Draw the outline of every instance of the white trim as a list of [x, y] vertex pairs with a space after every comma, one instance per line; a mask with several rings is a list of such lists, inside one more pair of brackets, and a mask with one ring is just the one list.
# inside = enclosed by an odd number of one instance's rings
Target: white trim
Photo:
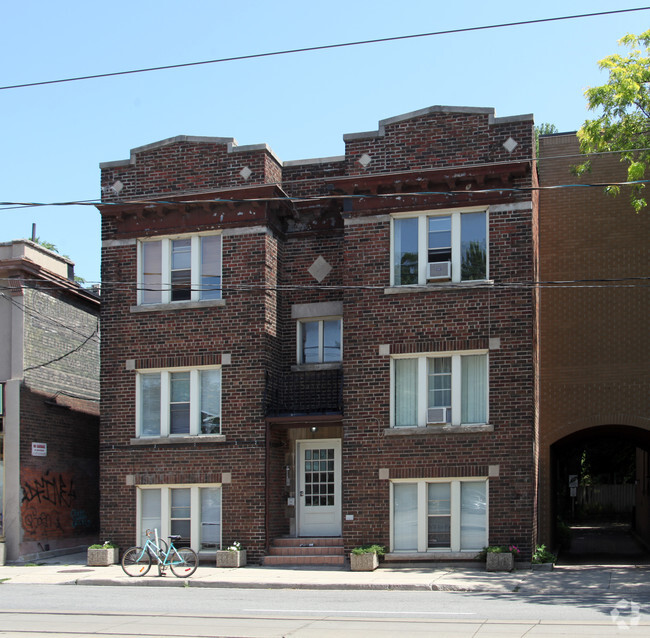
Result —
[[[396, 292], [415, 289], [429, 290], [430, 286], [443, 285], [450, 282], [439, 282], [429, 283], [427, 279], [428, 257], [428, 219], [435, 217], [449, 217], [451, 223], [451, 284], [477, 284], [489, 281], [489, 255], [490, 251], [489, 220], [490, 206], [471, 206], [469, 207], [440, 209], [421, 211], [411, 211], [394, 213], [390, 215], [390, 270], [389, 275], [390, 285], [386, 292]], [[463, 281], [461, 270], [461, 245], [462, 239], [461, 226], [462, 214], [485, 213], [486, 265], [485, 279]], [[414, 284], [395, 284], [395, 222], [403, 219], [418, 219], [417, 237], [418, 243], [418, 282]]]
[[[443, 554], [458, 553], [462, 556], [475, 555], [483, 547], [488, 545], [489, 533], [489, 478], [484, 476], [476, 477], [452, 477], [405, 479], [389, 479], [389, 509], [390, 531], [389, 535], [390, 551], [397, 556], [411, 554], [415, 552], [419, 554]], [[470, 482], [485, 483], [486, 504], [485, 519], [485, 537], [479, 547], [473, 548], [461, 549], [461, 484]], [[395, 550], [395, 540], [394, 529], [395, 525], [394, 512], [394, 484], [417, 484], [417, 549], [401, 550]], [[450, 547], [444, 548], [428, 548], [427, 525], [428, 514], [427, 497], [427, 486], [432, 483], [444, 483], [450, 485]]]
[[[218, 435], [210, 434], [201, 434], [200, 413], [200, 371], [222, 370], [222, 365], [210, 365], [208, 366], [140, 369], [136, 370], [136, 429], [136, 439], [142, 443], [162, 438], [172, 441], [176, 439], [185, 440], [189, 437], [207, 437], [222, 436], [221, 431]], [[173, 373], [190, 371], [190, 431], [182, 434], [170, 434], [170, 425], [171, 375]], [[143, 400], [141, 386], [142, 376], [149, 375], [160, 375], [160, 430], [158, 434], [148, 436], [142, 434], [142, 418]], [[222, 408], [222, 397], [220, 397], [220, 407]], [[222, 428], [221, 415], [220, 416], [220, 429]]]
[[[451, 358], [452, 368], [451, 406], [452, 420], [449, 425], [453, 428], [466, 426], [471, 427], [489, 424], [490, 368], [489, 350], [480, 349], [481, 350], [444, 351], [398, 354], [391, 355], [390, 372], [390, 427], [394, 429], [427, 427], [428, 389], [428, 360], [435, 358]], [[463, 424], [461, 420], [462, 410], [462, 356], [485, 356], [486, 374], [486, 419], [484, 423], [469, 423]], [[418, 363], [417, 392], [417, 407], [418, 423], [406, 426], [395, 426], [395, 368], [394, 361], [406, 359], [416, 359]]]
[[220, 548], [222, 544], [223, 516], [223, 496], [222, 483], [193, 483], [189, 484], [136, 484], [136, 537], [135, 544], [141, 546], [144, 533], [147, 530], [142, 529], [142, 491], [147, 490], [159, 490], [161, 498], [160, 515], [161, 527], [158, 531], [159, 537], [166, 541], [171, 533], [171, 506], [170, 489], [190, 489], [190, 529], [191, 539], [190, 546], [194, 551], [203, 555], [213, 553], [219, 548], [204, 550], [200, 550], [201, 528], [201, 509], [200, 490], [205, 488], [220, 489], [220, 518], [219, 522], [220, 532], [218, 542]]

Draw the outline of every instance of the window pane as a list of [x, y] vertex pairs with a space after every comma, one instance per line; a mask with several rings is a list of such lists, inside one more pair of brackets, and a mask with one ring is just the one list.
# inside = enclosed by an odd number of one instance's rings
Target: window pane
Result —
[[409, 218], [407, 219], [398, 219], [394, 220], [394, 242], [393, 246], [394, 258], [393, 269], [394, 267], [394, 285], [401, 285], [418, 284], [418, 218]]
[[221, 299], [221, 236], [207, 236], [201, 238], [201, 284], [200, 299]]
[[428, 514], [449, 515], [451, 511], [450, 500], [450, 483], [428, 483]]
[[172, 288], [171, 297], [172, 301], [187, 300], [191, 299], [191, 239], [184, 239], [182, 240], [172, 240], [171, 269], [171, 280]]
[[220, 488], [200, 488], [201, 515], [201, 528], [200, 549], [220, 548], [221, 531], [221, 492]]
[[302, 363], [319, 363], [319, 322], [314, 321], [312, 322], [303, 322], [301, 326], [302, 332]]
[[140, 491], [141, 497], [141, 529], [142, 533], [141, 540], [141, 544], [146, 543], [146, 530], [158, 530], [159, 536], [161, 532], [161, 489], [144, 489]]
[[451, 261], [451, 216], [444, 217], [428, 217], [428, 262], [431, 263], [445, 261]]
[[395, 426], [418, 426], [417, 409], [418, 398], [417, 393], [418, 359], [396, 359], [394, 363], [395, 385]]
[[486, 267], [487, 244], [486, 239], [486, 217], [485, 213], [461, 214], [461, 276], [462, 280], [478, 280], [485, 279], [487, 274]]
[[427, 545], [430, 548], [448, 548], [451, 546], [450, 523], [450, 516], [428, 516]]
[[428, 359], [428, 367], [429, 371], [428, 380], [428, 407], [444, 407], [451, 408], [451, 357], [439, 357]]
[[3, 453], [3, 436], [0, 431], [0, 535], [3, 535], [3, 483], [4, 472]]
[[153, 374], [143, 374], [139, 375], [140, 385], [141, 407], [141, 436], [160, 436], [160, 409], [161, 399], [160, 395], [161, 387], [161, 378], [159, 373]]
[[143, 304], [156, 303], [161, 303], [162, 299], [162, 241], [152, 241], [141, 243], [142, 273], [141, 281], [142, 285], [141, 299]]
[[216, 370], [205, 370], [200, 372], [201, 412], [201, 434], [220, 434], [220, 414], [221, 392], [221, 370]]
[[191, 527], [190, 521], [191, 513], [190, 505], [191, 499], [190, 494], [191, 488], [177, 488], [171, 490], [171, 510], [170, 514], [171, 522], [170, 530], [172, 535], [179, 535], [182, 537], [179, 541], [175, 542], [175, 546], [190, 545]]
[[461, 482], [461, 549], [480, 549], [487, 543], [486, 528], [486, 514], [487, 510], [486, 483], [482, 481]]
[[341, 320], [328, 320], [323, 322], [323, 362], [336, 362], [341, 361]]
[[393, 487], [393, 502], [394, 546], [394, 550], [408, 550], [417, 551], [417, 484], [411, 483], [395, 483]]
[[461, 370], [462, 374], [461, 393], [461, 423], [487, 423], [487, 355], [469, 355], [461, 357]]
[[170, 375], [171, 381], [170, 423], [170, 434], [186, 434], [190, 432], [190, 372], [185, 372], [173, 373]]

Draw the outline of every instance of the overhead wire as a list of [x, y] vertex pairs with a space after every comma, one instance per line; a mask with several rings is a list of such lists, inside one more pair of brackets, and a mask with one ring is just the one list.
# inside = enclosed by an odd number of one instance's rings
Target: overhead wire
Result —
[[48, 85], [112, 77], [214, 64], [295, 54], [375, 44], [462, 33], [529, 25], [594, 17], [606, 16], [648, 10], [650, 7], [636, 7], [638, 8], [623, 9], [579, 14], [496, 24], [443, 30], [424, 33], [388, 37], [282, 50], [262, 53], [242, 55], [194, 62], [165, 65], [122, 71], [102, 73], [19, 84], [0, 86], [0, 90], [7, 90]]

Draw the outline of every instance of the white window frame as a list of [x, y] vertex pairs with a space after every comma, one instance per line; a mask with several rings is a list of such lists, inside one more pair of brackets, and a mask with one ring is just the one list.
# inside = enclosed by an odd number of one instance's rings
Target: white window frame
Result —
[[[390, 552], [409, 554], [414, 552], [432, 554], [449, 553], [459, 553], [476, 555], [477, 551], [488, 545], [489, 531], [489, 481], [487, 477], [481, 476], [477, 477], [462, 477], [431, 479], [391, 479], [390, 484]], [[486, 499], [485, 532], [484, 542], [477, 548], [470, 548], [462, 549], [460, 545], [461, 537], [461, 485], [465, 482], [485, 482]], [[417, 484], [417, 550], [394, 550], [395, 544], [394, 531], [395, 527], [394, 512], [394, 487], [395, 483]], [[429, 483], [449, 483], [451, 496], [450, 525], [451, 539], [450, 548], [428, 548], [428, 522], [427, 487]]]
[[[217, 370], [221, 371], [223, 366], [202, 366], [194, 368], [144, 369], [136, 371], [136, 437], [144, 439], [151, 438], [170, 438], [188, 436], [199, 436], [203, 437], [220, 436], [223, 430], [222, 411], [223, 406], [222, 393], [220, 399], [220, 432], [211, 434], [201, 434], [200, 373], [204, 371]], [[171, 379], [171, 373], [190, 371], [190, 430], [188, 433], [170, 434]], [[143, 400], [141, 386], [141, 380], [143, 376], [150, 374], [159, 374], [161, 382], [160, 391], [160, 433], [153, 435], [142, 434], [142, 418]]]
[[[296, 332], [297, 336], [297, 350], [296, 357], [299, 365], [306, 365], [337, 364], [343, 361], [343, 321], [341, 316], [323, 316], [325, 317], [306, 318], [297, 320]], [[340, 346], [340, 358], [336, 361], [324, 361], [324, 322], [329, 321], [338, 321], [340, 332], [339, 336]], [[303, 350], [302, 345], [304, 325], [308, 323], [317, 323], [319, 328], [318, 341], [319, 353], [318, 362], [312, 362], [308, 364], [303, 360]]]
[[[145, 239], [139, 239], [137, 243], [137, 304], [146, 306], [160, 304], [172, 304], [202, 301], [209, 301], [202, 298], [201, 238], [211, 236], [221, 237], [219, 262], [221, 266], [219, 276], [221, 284], [223, 283], [223, 237], [221, 231], [215, 232], [198, 233], [190, 235], [158, 236]], [[191, 296], [190, 300], [184, 300], [172, 301], [171, 269], [172, 249], [172, 240], [191, 239]], [[161, 296], [160, 301], [150, 302], [143, 302], [144, 273], [143, 245], [151, 242], [161, 242]], [[221, 289], [217, 298], [208, 300], [212, 301], [223, 298]]]
[[[486, 226], [485, 230], [486, 242], [486, 275], [484, 280], [468, 280], [469, 282], [484, 281], [489, 279], [489, 217], [488, 207], [483, 206], [458, 209], [450, 209], [392, 214], [390, 224], [390, 285], [399, 287], [420, 286], [436, 283], [428, 281], [428, 229], [427, 220], [432, 217], [451, 217], [451, 283], [458, 283], [462, 282], [461, 275], [461, 214], [485, 212]], [[418, 282], [414, 284], [395, 284], [395, 221], [409, 218], [418, 218]]]
[[[462, 356], [485, 355], [486, 361], [486, 419], [485, 424], [489, 423], [489, 350], [468, 350], [466, 351], [420, 353], [416, 355], [410, 354], [391, 356], [390, 375], [390, 428], [421, 427], [427, 427], [428, 393], [428, 359], [439, 358], [451, 358], [452, 367], [451, 378], [451, 409], [452, 417], [450, 426], [484, 425], [475, 423], [462, 423]], [[416, 359], [418, 368], [417, 375], [417, 424], [396, 426], [395, 410], [396, 402], [396, 384], [395, 361], [402, 359]]]
[[[199, 484], [172, 484], [138, 485], [136, 492], [136, 545], [142, 546], [145, 541], [146, 530], [142, 528], [142, 491], [147, 490], [160, 490], [161, 498], [161, 527], [158, 531], [159, 537], [166, 541], [171, 533], [171, 489], [190, 489], [190, 521], [191, 547], [195, 552], [203, 554], [216, 552], [222, 545], [223, 513], [223, 492], [221, 483], [201, 483]], [[201, 496], [199, 491], [203, 488], [220, 489], [220, 512], [218, 548], [200, 549], [201, 531]]]

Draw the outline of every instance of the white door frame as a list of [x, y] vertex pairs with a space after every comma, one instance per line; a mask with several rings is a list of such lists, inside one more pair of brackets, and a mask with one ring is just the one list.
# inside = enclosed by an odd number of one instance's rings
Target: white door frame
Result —
[[[341, 446], [341, 439], [336, 439], [309, 439], [296, 441], [296, 460], [297, 530], [297, 536], [301, 537], [316, 536], [342, 536], [342, 525]], [[314, 489], [314, 485], [305, 485], [304, 475], [306, 471], [304, 465], [307, 461], [303, 458], [304, 450], [322, 449], [334, 449], [333, 470], [319, 468], [318, 473], [329, 475], [313, 481], [316, 486], [328, 485], [333, 477], [334, 490], [333, 497], [334, 502], [333, 506], [321, 505], [315, 507], [308, 505], [306, 501], [311, 496], [305, 493], [310, 489]], [[319, 464], [323, 462], [327, 463], [330, 459], [319, 460]], [[319, 495], [319, 498], [330, 495]]]

